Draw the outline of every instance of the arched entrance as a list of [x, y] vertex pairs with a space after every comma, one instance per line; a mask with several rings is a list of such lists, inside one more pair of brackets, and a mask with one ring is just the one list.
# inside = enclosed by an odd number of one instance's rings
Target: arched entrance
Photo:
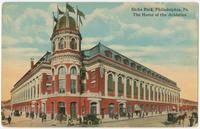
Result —
[[71, 116], [72, 118], [76, 118], [77, 117], [76, 106], [76, 102], [72, 102], [70, 106]]
[[90, 108], [91, 106], [91, 114], [97, 114], [97, 103], [96, 102], [92, 102]]
[[108, 109], [109, 118], [110, 116], [111, 118], [114, 112], [114, 104], [113, 103], [109, 104]]
[[125, 114], [125, 105], [126, 104], [122, 103], [120, 104], [119, 105], [119, 113], [121, 117], [125, 116], [126, 112]]
[[65, 112], [66, 107], [65, 109], [65, 103], [63, 102], [58, 102], [58, 113], [59, 113], [65, 114], [66, 110]]

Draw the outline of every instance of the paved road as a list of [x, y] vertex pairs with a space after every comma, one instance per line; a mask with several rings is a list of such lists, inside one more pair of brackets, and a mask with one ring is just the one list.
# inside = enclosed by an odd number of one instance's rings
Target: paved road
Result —
[[[156, 116], [152, 117], [140, 118], [128, 120], [124, 120], [109, 122], [104, 122], [103, 124], [97, 125], [95, 126], [102, 127], [183, 127], [182, 125], [174, 124], [167, 123], [167, 116], [165, 115], [161, 115], [163, 116]], [[34, 119], [26, 118], [22, 116], [20, 117], [12, 117], [12, 120], [11, 125], [8, 125], [6, 120], [2, 121], [3, 122], [3, 126], [10, 127], [67, 127], [66, 122], [60, 123], [57, 121], [53, 120], [49, 120], [46, 122], [42, 123], [40, 118]], [[188, 117], [185, 121], [185, 125], [183, 126], [187, 127], [189, 124], [189, 120]]]

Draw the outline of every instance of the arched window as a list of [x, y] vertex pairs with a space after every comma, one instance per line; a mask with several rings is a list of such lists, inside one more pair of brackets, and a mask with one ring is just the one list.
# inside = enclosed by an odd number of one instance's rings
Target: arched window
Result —
[[107, 79], [108, 83], [108, 92], [112, 92], [113, 90], [113, 78], [112, 74], [109, 74], [108, 77], [108, 81]]
[[59, 77], [61, 77], [66, 74], [66, 70], [64, 66], [61, 66], [58, 70]]
[[65, 93], [65, 89], [66, 81], [65, 77], [66, 73], [66, 69], [62, 66], [58, 69], [59, 83], [59, 93]]
[[118, 80], [118, 95], [121, 96], [123, 92], [122, 81], [122, 77], [119, 77]]
[[77, 45], [75, 39], [73, 37], [70, 43], [70, 48], [73, 49], [77, 49]]
[[77, 74], [77, 70], [75, 66], [73, 66], [70, 70], [70, 74], [72, 75], [76, 75]]
[[59, 43], [59, 49], [64, 49], [64, 39], [62, 38]]
[[52, 50], [54, 53], [55, 49], [55, 42], [53, 42], [52, 45]]
[[127, 95], [131, 95], [131, 89], [130, 80], [128, 78], [126, 81], [126, 91]]

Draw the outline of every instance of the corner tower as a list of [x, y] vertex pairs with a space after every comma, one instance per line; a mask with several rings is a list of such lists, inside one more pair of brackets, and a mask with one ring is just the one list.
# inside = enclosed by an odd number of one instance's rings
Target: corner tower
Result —
[[77, 12], [76, 14], [77, 16], [70, 15], [69, 13], [71, 12], [75, 13], [75, 12], [71, 6], [67, 8], [67, 5], [66, 8], [66, 12], [62, 12], [58, 7], [58, 14], [57, 19], [53, 14], [54, 22], [54, 26], [52, 35], [50, 39], [51, 40], [52, 52], [51, 58], [52, 78], [53, 93], [70, 94], [76, 94], [80, 93], [80, 84], [78, 83], [80, 79], [80, 68], [82, 63], [81, 62], [81, 40], [82, 40], [78, 25], [78, 18], [81, 18], [80, 17]]

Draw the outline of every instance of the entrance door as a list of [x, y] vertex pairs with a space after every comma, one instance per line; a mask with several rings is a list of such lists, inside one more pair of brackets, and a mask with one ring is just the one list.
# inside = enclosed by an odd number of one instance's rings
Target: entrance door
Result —
[[120, 104], [119, 107], [119, 112], [121, 113], [125, 112], [124, 109], [124, 104]]
[[77, 117], [76, 108], [76, 103], [74, 102], [72, 102], [70, 107], [71, 111], [71, 116], [72, 118], [76, 118]]
[[96, 114], [97, 112], [97, 104], [98, 103], [94, 102], [92, 103], [91, 104], [91, 114]]
[[58, 113], [66, 114], [65, 113], [65, 103], [63, 102], [59, 102], [58, 105]]

